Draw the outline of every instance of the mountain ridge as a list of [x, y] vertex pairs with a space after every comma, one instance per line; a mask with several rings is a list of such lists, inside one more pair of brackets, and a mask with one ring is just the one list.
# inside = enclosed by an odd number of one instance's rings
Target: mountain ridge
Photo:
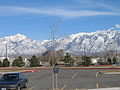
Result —
[[[115, 30], [111, 29], [107, 29], [109, 30], [98, 31], [90, 33], [83, 33], [73, 34], [63, 38], [57, 40], [56, 42], [57, 42], [55, 46], [55, 48], [56, 50], [61, 49], [65, 49], [65, 51], [71, 53], [76, 53], [74, 54], [78, 53], [80, 54], [84, 52], [84, 51], [89, 52], [88, 54], [95, 52], [97, 53], [104, 52], [104, 50], [108, 50], [110, 49], [112, 45], [109, 45], [109, 47], [108, 47], [108, 43], [113, 42], [114, 42], [114, 46], [117, 48], [114, 48], [114, 50], [120, 48], [119, 46], [120, 44], [120, 31]], [[43, 45], [48, 49], [49, 49], [52, 47], [49, 45], [50, 41], [48, 41], [48, 42]], [[85, 46], [86, 48], [86, 50], [82, 50], [84, 49]], [[115, 45], [116, 44], [118, 45]]]
[[[63, 49], [67, 52], [74, 54], [85, 54], [83, 53], [90, 54], [99, 53], [103, 53], [111, 49], [112, 50], [116, 50], [120, 52], [120, 31], [111, 29], [107, 29], [109, 30], [98, 31], [89, 33], [80, 33], [69, 35], [69, 36], [54, 40], [56, 41], [54, 48], [56, 50]], [[8, 49], [8, 55], [13, 57], [22, 55], [23, 56], [37, 55], [41, 55], [43, 53], [48, 50], [50, 50], [54, 47], [51, 46], [51, 40], [44, 40], [41, 42], [34, 40], [31, 39], [24, 35], [20, 34], [17, 34], [13, 36], [7, 36], [3, 38], [0, 38], [0, 56], [2, 57], [6, 55], [6, 45]]]

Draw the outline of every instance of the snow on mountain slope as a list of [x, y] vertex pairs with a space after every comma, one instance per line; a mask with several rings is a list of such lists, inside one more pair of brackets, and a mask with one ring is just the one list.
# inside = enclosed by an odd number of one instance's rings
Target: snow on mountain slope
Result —
[[25, 36], [20, 34], [17, 34], [13, 36], [8, 36], [4, 38], [0, 38], [0, 56], [5, 56], [6, 54], [6, 46], [7, 48], [8, 55], [9, 54], [12, 56], [19, 56], [20, 55], [27, 56], [35, 54], [40, 54], [46, 51], [46, 48], [42, 46], [42, 44], [40, 42], [30, 39]]
[[83, 53], [84, 50], [85, 52], [90, 54], [91, 53], [97, 53], [104, 52], [111, 49], [114, 50], [120, 50], [117, 48], [120, 48], [119, 46], [120, 40], [119, 41], [120, 35], [120, 31], [118, 32], [119, 31], [109, 30], [105, 30], [107, 31], [103, 31], [95, 32], [96, 33], [89, 35], [90, 34], [86, 34], [83, 36], [78, 37], [73, 40], [74, 41], [70, 43], [66, 49], [69, 53], [70, 52], [74, 53], [72, 52], [76, 53], [74, 52], [79, 53]]
[[[83, 33], [73, 34], [69, 36], [56, 40], [55, 48], [56, 50], [60, 49], [64, 49], [66, 51], [70, 53], [79, 54], [83, 54], [85, 52], [89, 54], [98, 53], [104, 52], [108, 50], [119, 50], [120, 52], [120, 31], [109, 29], [108, 30], [98, 31], [90, 33]], [[51, 49], [51, 47], [50, 42], [52, 41], [49, 41], [43, 44], [43, 47], [44, 45], [47, 49]]]
[[[90, 54], [97, 53], [101, 53], [105, 52], [109, 50], [116, 50], [120, 52], [120, 28], [117, 28], [117, 30], [112, 30], [116, 28], [111, 28], [111, 29], [100, 31], [98, 31], [90, 33], [81, 33], [69, 35], [69, 36], [58, 39], [55, 40], [55, 44], [54, 49], [59, 50], [59, 49], [63, 49], [67, 52], [75, 54], [81, 54], [85, 53]], [[18, 56], [20, 55], [25, 56], [29, 56], [35, 54], [41, 54], [47, 50], [51, 50], [52, 48], [52, 44], [51, 40], [45, 40], [41, 42], [35, 40], [29, 39], [29, 38], [25, 36], [20, 34], [17, 34], [13, 36], [7, 36], [3, 38], [0, 38], [0, 56], [5, 56], [6, 52], [6, 44], [7, 46], [7, 50], [9, 55], [10, 53], [10, 56]]]

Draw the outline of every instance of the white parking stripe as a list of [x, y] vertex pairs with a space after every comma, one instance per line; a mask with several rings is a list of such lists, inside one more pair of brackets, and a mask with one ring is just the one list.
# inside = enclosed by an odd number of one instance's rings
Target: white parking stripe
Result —
[[31, 90], [37, 86], [34, 86], [30, 88], [27, 90]]

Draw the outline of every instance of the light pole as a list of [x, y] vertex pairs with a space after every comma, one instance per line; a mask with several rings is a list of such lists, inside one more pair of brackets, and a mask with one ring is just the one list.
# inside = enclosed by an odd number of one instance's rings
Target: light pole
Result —
[[57, 78], [59, 70], [59, 67], [55, 65], [53, 68], [53, 74], [55, 75], [54, 79], [55, 77], [55, 89], [58, 89], [58, 85], [57, 81], [58, 83], [58, 78]]
[[55, 86], [53, 85], [55, 85], [54, 80], [54, 76], [53, 67], [52, 69], [52, 86], [53, 90], [55, 90]]
[[[52, 52], [52, 58], [51, 58], [52, 60], [51, 60], [51, 63], [52, 63], [52, 88], [53, 88], [53, 90], [55, 90], [55, 75], [54, 75], [54, 67], [55, 67], [56, 61], [55, 61], [55, 43], [56, 43], [55, 37], [56, 38], [56, 31], [57, 31], [57, 27], [59, 22], [61, 21], [58, 19], [58, 20], [55, 19], [55, 21], [54, 22], [53, 25], [50, 26], [51, 29], [52, 29], [52, 33], [51, 33], [51, 46], [52, 46], [52, 51], [54, 51]], [[56, 75], [56, 80], [57, 80], [57, 75]], [[57, 81], [56, 81], [57, 82]], [[57, 85], [57, 84], [56, 84]], [[57, 87], [57, 86], [56, 87]]]
[[8, 45], [6, 43], [6, 52], [5, 57], [8, 58]]
[[57, 81], [57, 76], [58, 74], [56, 72], [55, 76], [56, 74], [56, 89], [58, 89], [58, 84], [57, 86], [58, 82], [57, 84], [58, 79]]

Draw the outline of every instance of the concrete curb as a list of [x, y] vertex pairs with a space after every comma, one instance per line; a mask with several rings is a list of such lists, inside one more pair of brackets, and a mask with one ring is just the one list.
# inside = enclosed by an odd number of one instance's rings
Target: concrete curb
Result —
[[117, 71], [113, 70], [115, 71], [100, 71], [99, 74], [120, 74], [120, 71], [116, 70]]
[[120, 90], [120, 88], [119, 87], [116, 87], [112, 88], [104, 88], [92, 89], [86, 89], [89, 90]]
[[35, 72], [39, 72], [36, 70], [31, 70], [33, 71], [29, 70], [31, 71], [19, 71], [22, 73], [28, 73]]
[[[120, 69], [120, 68], [110, 67], [60, 67], [60, 69], [74, 69], [72, 70], [77, 69]], [[0, 70], [31, 70], [44, 69], [42, 70], [47, 69], [52, 69], [52, 67], [40, 67], [34, 68], [36, 67], [31, 68], [33, 67], [29, 68], [17, 68], [12, 67], [8, 68], [0, 68]]]
[[[105, 67], [107, 68], [100, 68], [102, 67], [98, 68], [93, 68], [85, 67], [87, 68], [81, 67], [60, 67], [60, 69], [67, 69], [65, 70], [70, 69], [74, 70], [79, 69], [120, 69], [120, 68], [111, 68]], [[52, 67], [48, 67], [46, 68], [40, 67], [42, 68], [32, 68], [35, 69], [52, 69]]]
[[23, 71], [22, 69], [21, 71], [17, 71], [5, 72], [0, 72], [0, 74], [9, 73], [19, 72], [22, 73], [27, 73], [38, 72], [37, 70], [25, 70]]

